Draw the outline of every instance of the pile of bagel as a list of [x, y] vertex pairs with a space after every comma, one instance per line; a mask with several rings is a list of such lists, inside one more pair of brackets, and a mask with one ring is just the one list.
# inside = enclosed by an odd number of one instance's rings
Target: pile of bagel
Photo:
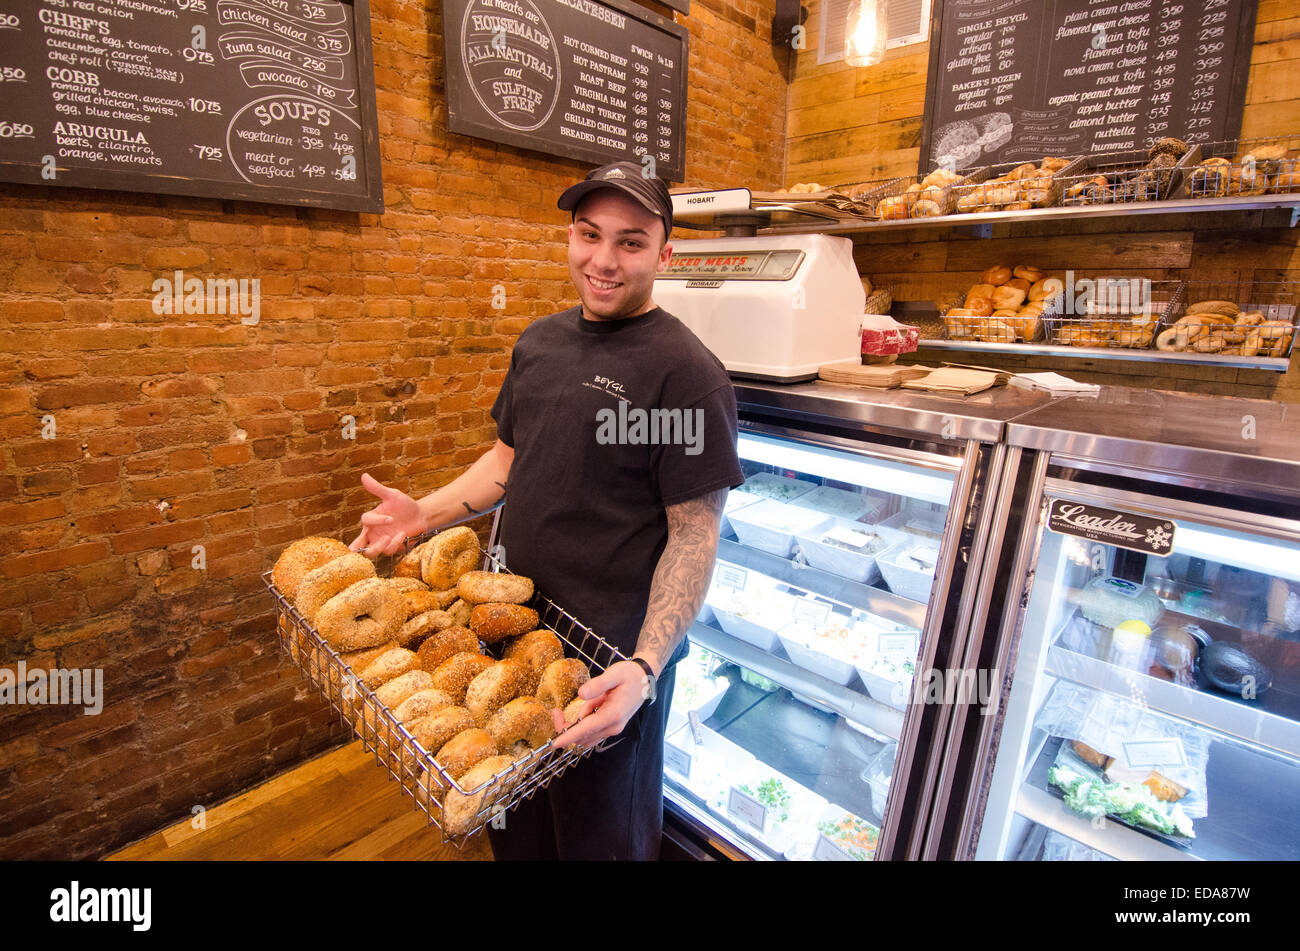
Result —
[[942, 216], [948, 212], [951, 202], [951, 194], [948, 190], [954, 185], [965, 180], [963, 175], [944, 169], [938, 169], [928, 174], [918, 183], [910, 184], [904, 194], [882, 198], [877, 202], [876, 211], [879, 218], [885, 220], [894, 220]]
[[1295, 329], [1288, 320], [1267, 320], [1261, 311], [1242, 311], [1234, 302], [1227, 300], [1205, 300], [1188, 305], [1183, 316], [1156, 338], [1156, 345], [1159, 350], [1177, 352], [1190, 351], [1228, 355], [1279, 357], [1285, 355]]
[[1221, 157], [1206, 158], [1191, 171], [1190, 194], [1194, 197], [1240, 197], [1289, 192], [1300, 190], [1300, 150], [1290, 149], [1285, 144], [1273, 143], [1256, 146], [1231, 160]]
[[1071, 162], [1069, 158], [1047, 157], [1038, 165], [1024, 162], [1003, 175], [978, 184], [958, 187], [956, 208], [959, 213], [968, 213], [1019, 210], [1026, 210], [1050, 204], [1055, 196], [1053, 176], [1065, 169]]
[[[375, 696], [370, 702], [345, 684], [343, 709], [361, 736], [389, 730], [374, 702], [385, 708], [465, 793], [446, 785], [439, 772], [426, 769], [419, 782], [432, 804], [442, 804], [444, 831], [450, 835], [469, 833], [482, 824], [484, 810], [502, 799], [525, 777], [526, 769], [512, 766], [557, 735], [551, 710], [563, 710], [567, 726], [577, 722], [582, 706], [576, 692], [591, 676], [582, 660], [564, 657], [564, 645], [555, 633], [539, 626], [539, 613], [526, 604], [535, 593], [532, 580], [523, 576], [475, 570], [481, 558], [477, 535], [465, 525], [442, 532], [409, 552], [397, 563], [391, 578], [378, 577], [373, 562], [334, 539], [313, 536], [288, 545], [272, 571], [272, 583]], [[339, 683], [338, 669], [292, 637], [292, 649], [299, 661]], [[400, 757], [395, 736], [389, 751]]]
[[1008, 343], [1018, 340], [1029, 342], [1036, 339], [1042, 331], [1042, 313], [1050, 300], [1064, 291], [1062, 279], [1053, 276], [1045, 277], [1039, 268], [1026, 265], [1011, 266], [997, 265], [986, 270], [966, 294], [961, 306], [947, 310], [942, 316], [949, 338]]

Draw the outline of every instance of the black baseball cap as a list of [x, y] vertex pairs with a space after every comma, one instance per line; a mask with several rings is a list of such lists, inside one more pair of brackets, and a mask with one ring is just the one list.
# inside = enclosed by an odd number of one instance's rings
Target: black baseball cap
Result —
[[602, 188], [614, 188], [625, 193], [663, 221], [666, 240], [673, 227], [672, 202], [666, 183], [656, 176], [645, 177], [642, 166], [633, 162], [624, 161], [597, 168], [588, 174], [584, 181], [575, 184], [564, 191], [557, 202], [558, 208], [572, 212], [587, 194]]

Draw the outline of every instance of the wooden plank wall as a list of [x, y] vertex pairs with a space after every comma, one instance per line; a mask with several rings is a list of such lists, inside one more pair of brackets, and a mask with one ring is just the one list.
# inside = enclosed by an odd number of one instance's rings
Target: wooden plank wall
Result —
[[[1027, 263], [1055, 271], [1072, 269], [1079, 275], [1111, 274], [1148, 277], [1152, 280], [1300, 281], [1300, 228], [1269, 226], [1259, 214], [1227, 216], [1203, 215], [1125, 217], [1122, 224], [1102, 221], [997, 227], [989, 239], [973, 238], [945, 229], [868, 233], [854, 237], [859, 270], [876, 284], [890, 287], [897, 301], [931, 301], [945, 293], [967, 288], [982, 269], [997, 263]], [[839, 63], [818, 67], [816, 58], [821, 0], [808, 0], [807, 49], [798, 53], [792, 66], [788, 102], [786, 186], [803, 181], [839, 185], [917, 172], [928, 55], [926, 43], [891, 51], [879, 65], [858, 70]], [[1243, 125], [1243, 137], [1300, 135], [1300, 0], [1260, 0]], [[1187, 367], [1094, 360], [981, 355], [981, 362], [1013, 369], [1052, 368], [1089, 382], [1142, 386], [1300, 402], [1300, 352], [1286, 374], [1215, 367]], [[928, 350], [918, 355], [929, 360], [955, 359], [950, 352]], [[923, 325], [923, 336], [938, 336], [938, 322]]]

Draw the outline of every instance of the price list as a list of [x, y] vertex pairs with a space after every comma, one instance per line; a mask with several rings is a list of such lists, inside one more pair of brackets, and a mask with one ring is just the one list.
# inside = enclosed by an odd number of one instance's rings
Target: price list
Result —
[[680, 180], [684, 175], [686, 31], [672, 22], [622, 0], [447, 0], [445, 7], [449, 129], [458, 132], [602, 164], [622, 160], [638, 161], [666, 179]]
[[356, 13], [366, 5], [324, 0], [11, 0], [0, 15], [0, 175], [10, 180], [213, 196], [372, 211], [382, 210], [367, 18], [358, 37]]
[[1084, 0], [946, 0], [940, 12], [940, 41], [933, 44], [922, 165], [962, 168], [1060, 155], [1144, 150], [1159, 137], [1172, 136], [1193, 143], [1234, 138], [1239, 132], [1255, 13], [1254, 0], [1112, 0], [1103, 3]]

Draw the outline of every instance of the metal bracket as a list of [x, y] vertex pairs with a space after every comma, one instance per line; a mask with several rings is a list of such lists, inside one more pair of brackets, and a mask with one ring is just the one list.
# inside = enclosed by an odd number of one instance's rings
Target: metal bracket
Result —
[[1298, 221], [1300, 221], [1300, 205], [1291, 207], [1290, 223], [1288, 227], [1295, 228]]
[[992, 223], [978, 223], [969, 225], [955, 226], [953, 229], [954, 233], [964, 235], [975, 238], [987, 239], [992, 237], [993, 231], [993, 227]]

